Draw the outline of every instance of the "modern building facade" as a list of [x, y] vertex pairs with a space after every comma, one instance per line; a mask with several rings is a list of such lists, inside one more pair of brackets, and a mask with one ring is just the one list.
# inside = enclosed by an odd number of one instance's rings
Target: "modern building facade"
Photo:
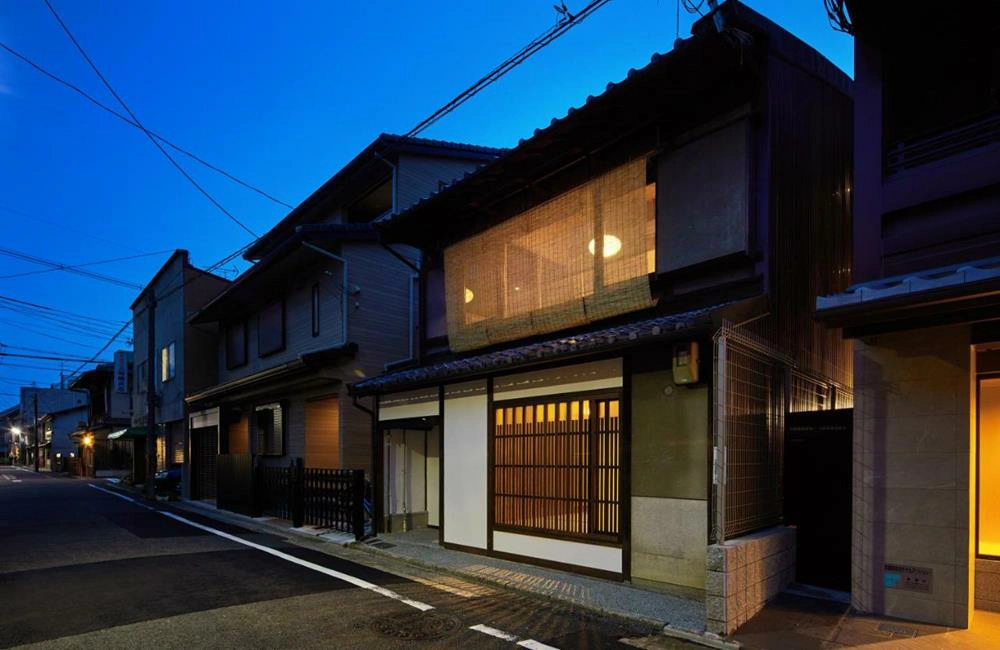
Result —
[[817, 315], [825, 322], [840, 328], [855, 341], [855, 383], [851, 602], [858, 610], [957, 627], [973, 625], [975, 609], [1000, 610], [1000, 382], [1000, 162], [1000, 9], [992, 2], [968, 2], [945, 11], [932, 4], [847, 0], [843, 26], [855, 35], [854, 284], [846, 291], [819, 298]]
[[416, 270], [420, 259], [414, 250], [386, 248], [379, 243], [372, 222], [403, 208], [497, 156], [497, 150], [469, 145], [381, 135], [258, 241], [244, 255], [256, 264], [188, 320], [194, 327], [219, 327], [217, 382], [186, 396], [190, 411], [192, 498], [213, 498], [216, 490], [216, 454], [252, 454], [259, 464], [287, 466], [293, 459], [302, 459], [307, 468], [371, 469], [371, 431], [368, 416], [353, 408], [345, 387], [348, 382], [381, 373], [387, 364], [411, 359], [415, 343]]
[[[378, 225], [382, 243], [422, 250], [419, 355], [414, 362], [352, 385], [354, 396], [375, 413], [376, 527], [381, 531], [436, 525], [442, 546], [623, 580], [704, 590], [711, 629], [729, 633], [795, 577], [797, 553], [789, 522], [814, 532], [814, 520], [790, 520], [784, 495], [809, 486], [785, 484], [785, 426], [803, 414], [839, 419], [851, 404], [851, 354], [839, 333], [813, 322], [815, 297], [847, 286], [850, 258], [851, 82], [805, 43], [739, 3], [726, 2], [715, 16], [697, 21], [691, 37], [557, 120], [483, 168]], [[850, 538], [837, 546], [838, 579], [850, 580]], [[807, 534], [799, 539], [799, 557], [813, 558], [827, 549]], [[831, 507], [828, 516], [849, 531], [851, 512]], [[850, 468], [850, 443], [839, 461]]]
[[[215, 383], [218, 374], [217, 329], [213, 324], [192, 325], [187, 319], [230, 285], [229, 280], [192, 266], [187, 250], [176, 250], [158, 271], [132, 304], [134, 339], [133, 351], [135, 372], [131, 387], [133, 407], [131, 421], [134, 444], [142, 446], [148, 424], [147, 407], [148, 363], [154, 363], [156, 418], [156, 468], [161, 470], [177, 464], [183, 466], [189, 443], [186, 395]], [[151, 301], [155, 317], [153, 349], [153, 360], [149, 360], [149, 317]], [[189, 494], [190, 476], [185, 474], [182, 479], [182, 493]]]

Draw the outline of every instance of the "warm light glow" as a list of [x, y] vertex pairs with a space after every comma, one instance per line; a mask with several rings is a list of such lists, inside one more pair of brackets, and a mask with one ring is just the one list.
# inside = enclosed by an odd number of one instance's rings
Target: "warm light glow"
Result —
[[468, 288], [464, 288], [464, 302], [467, 304], [472, 302], [475, 296], [472, 290]]
[[980, 555], [1000, 556], [1000, 508], [995, 507], [1000, 500], [1000, 379], [985, 379], [980, 382], [979, 406], [979, 494], [978, 551]]
[[87, 434], [83, 437], [82, 442], [85, 447], [92, 447], [94, 443], [94, 438], [92, 434]]
[[22, 431], [20, 427], [15, 426], [10, 429], [10, 430], [13, 434], [17, 435], [21, 435]]
[[[606, 258], [611, 257], [619, 253], [622, 248], [622, 243], [620, 239], [613, 235], [603, 235], [603, 257]], [[592, 239], [588, 244], [588, 249], [591, 255], [596, 255], [596, 239]]]

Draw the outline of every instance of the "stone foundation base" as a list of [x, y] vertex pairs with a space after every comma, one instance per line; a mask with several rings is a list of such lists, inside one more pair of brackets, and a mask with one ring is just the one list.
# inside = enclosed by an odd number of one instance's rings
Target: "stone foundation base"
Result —
[[767, 602], [775, 597], [794, 580], [795, 564], [795, 529], [783, 526], [768, 529], [707, 547], [706, 614], [708, 631], [719, 634], [730, 634], [761, 610]]

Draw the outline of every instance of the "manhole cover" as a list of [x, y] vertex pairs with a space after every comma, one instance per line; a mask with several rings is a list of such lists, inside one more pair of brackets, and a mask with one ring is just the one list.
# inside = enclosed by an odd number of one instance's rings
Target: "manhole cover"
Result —
[[392, 638], [407, 640], [430, 640], [439, 639], [454, 633], [463, 627], [462, 622], [455, 617], [431, 611], [426, 612], [411, 612], [380, 618], [370, 623], [373, 631]]

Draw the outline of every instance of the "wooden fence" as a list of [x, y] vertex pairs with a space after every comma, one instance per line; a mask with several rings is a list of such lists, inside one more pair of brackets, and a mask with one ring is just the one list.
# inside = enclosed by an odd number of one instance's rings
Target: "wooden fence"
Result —
[[363, 470], [306, 468], [299, 457], [286, 466], [270, 466], [259, 463], [249, 454], [222, 454], [217, 457], [217, 504], [218, 508], [253, 516], [265, 515], [291, 520], [294, 527], [307, 525], [353, 533], [358, 540], [364, 538], [365, 522], [365, 483]]

